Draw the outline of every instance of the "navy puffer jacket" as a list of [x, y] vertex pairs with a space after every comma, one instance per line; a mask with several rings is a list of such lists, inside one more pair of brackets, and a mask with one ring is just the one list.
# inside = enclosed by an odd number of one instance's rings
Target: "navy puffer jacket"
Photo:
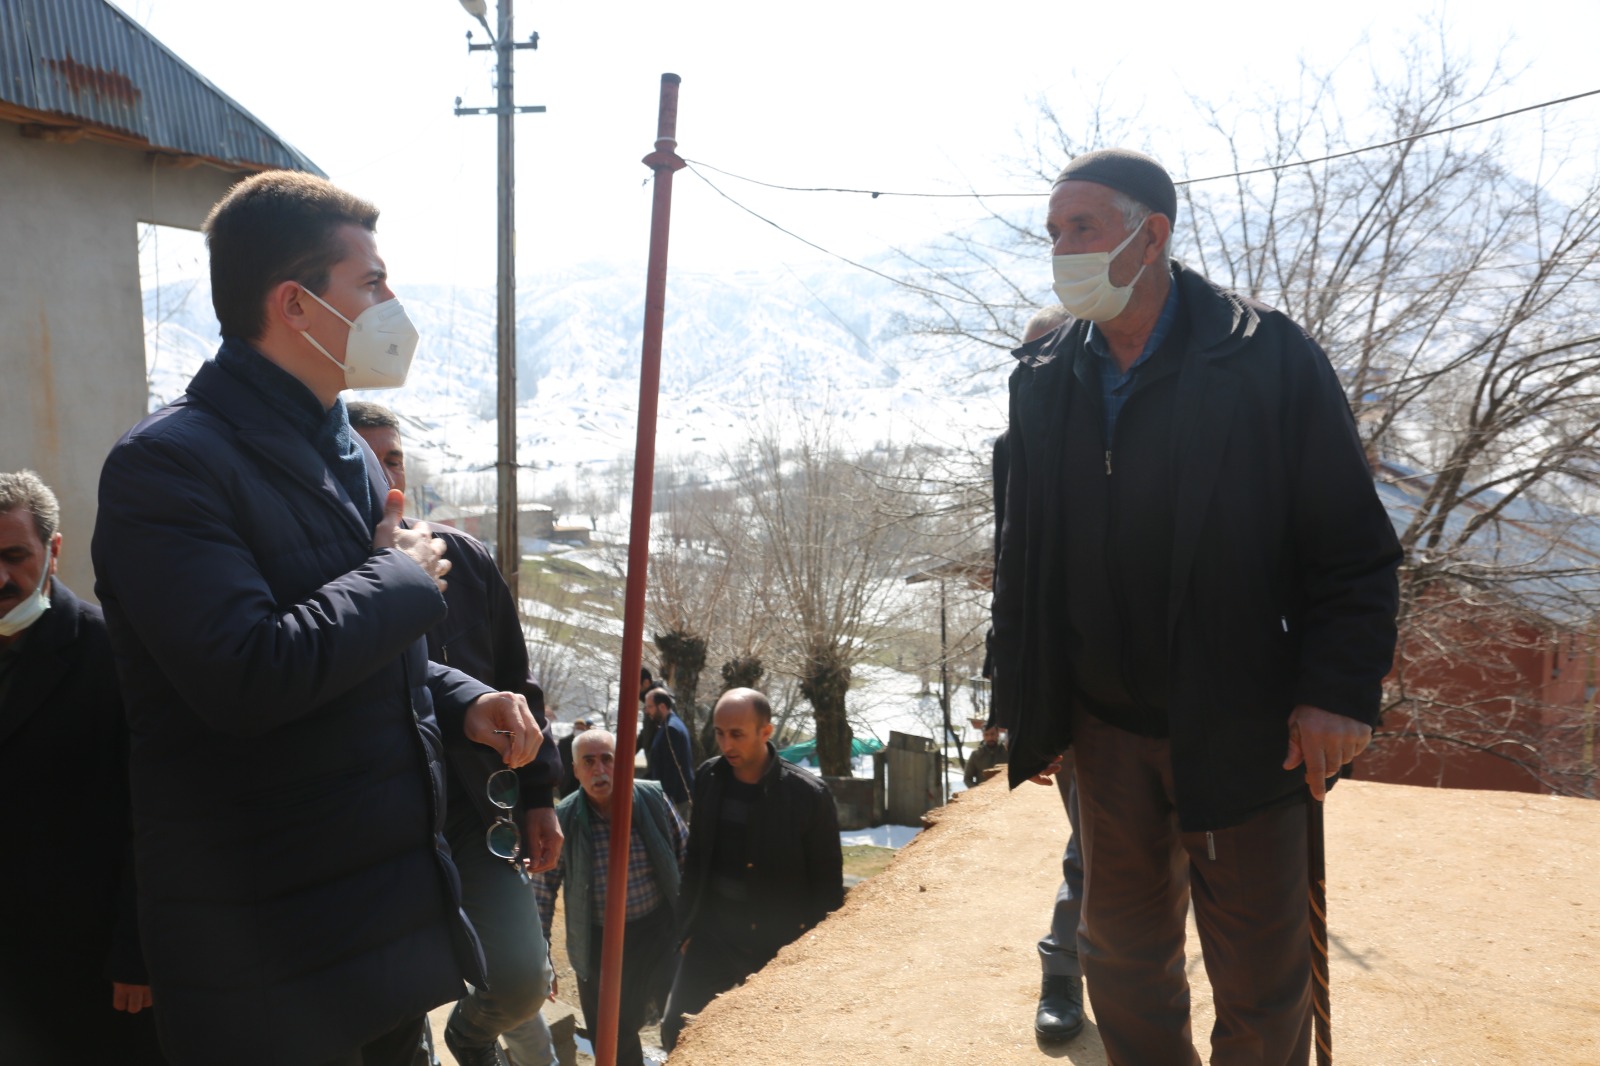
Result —
[[459, 885], [444, 842], [439, 733], [459, 734], [465, 706], [489, 688], [427, 659], [424, 633], [446, 613], [443, 598], [420, 566], [395, 549], [373, 552], [371, 530], [308, 439], [242, 379], [209, 361], [193, 379], [186, 397], [142, 421], [115, 446], [103, 468], [93, 558], [128, 712], [141, 930], [164, 1047], [173, 1062], [273, 1066], [331, 1059], [460, 994], [462, 976], [478, 981], [482, 957], [459, 907]]

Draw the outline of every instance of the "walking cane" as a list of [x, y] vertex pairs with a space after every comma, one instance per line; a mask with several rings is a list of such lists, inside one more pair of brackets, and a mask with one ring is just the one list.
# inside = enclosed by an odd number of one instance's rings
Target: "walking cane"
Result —
[[1314, 1022], [1317, 1066], [1332, 1066], [1331, 1024], [1331, 1004], [1326, 906], [1326, 889], [1324, 803], [1309, 798], [1307, 802], [1309, 880], [1309, 918], [1312, 958]]

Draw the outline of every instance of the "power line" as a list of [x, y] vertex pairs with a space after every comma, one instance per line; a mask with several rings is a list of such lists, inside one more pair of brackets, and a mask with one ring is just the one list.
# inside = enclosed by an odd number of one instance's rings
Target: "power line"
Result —
[[733, 205], [784, 234], [820, 252], [856, 268], [875, 275], [896, 285], [939, 300], [945, 300], [984, 306], [984, 301], [966, 298], [927, 288], [894, 276], [833, 251], [797, 234], [740, 202], [724, 191], [703, 174], [692, 161], [685, 160], [689, 170], [715, 192]]
[[[903, 288], [935, 299], [983, 307], [996, 306], [996, 302], [962, 296], [929, 288], [887, 273], [836, 252], [796, 233], [739, 201], [705, 177], [696, 167], [708, 165], [686, 161], [689, 170], [715, 192], [731, 204], [789, 237], [847, 265], [873, 274]], [[1462, 277], [1484, 272], [1511, 270], [1539, 265], [1539, 260], [1517, 263], [1487, 264], [1457, 271], [1398, 277], [1382, 287], [1360, 282], [1351, 285], [1262, 287], [1255, 291], [1263, 293], [1274, 292], [1282, 296], [1342, 293], [1349, 295], [1420, 295], [1434, 290], [1427, 288], [1398, 288], [1399, 284]], [[1471, 286], [1460, 289], [1460, 294], [1507, 290], [1526, 290], [1526, 282], [1498, 285]]]
[[[1175, 185], [1188, 185], [1262, 174], [1336, 160], [1454, 132], [1593, 96], [1600, 95], [1600, 88], [1531, 105], [1501, 113], [1358, 148], [1350, 149], [1322, 156], [1199, 178], [1176, 180]], [[738, 174], [698, 160], [685, 161], [741, 181], [781, 191], [812, 193], [820, 192], [867, 195], [875, 199], [881, 197], [988, 199], [1048, 196], [1048, 192], [1001, 192], [995, 193], [894, 191], [844, 187], [799, 187], [770, 182]]]

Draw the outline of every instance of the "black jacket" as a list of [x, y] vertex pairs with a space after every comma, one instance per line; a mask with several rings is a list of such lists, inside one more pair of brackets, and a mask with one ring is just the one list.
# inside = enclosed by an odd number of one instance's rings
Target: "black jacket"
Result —
[[133, 1017], [113, 1011], [110, 982], [148, 983], [138, 940], [128, 789], [128, 731], [101, 609], [78, 599], [59, 579], [51, 579], [51, 606], [19, 639], [20, 658], [0, 706], [0, 809], [9, 812], [4, 858], [0, 865], [0, 1062], [56, 1063], [77, 1060], [143, 1062], [160, 1061], [150, 1016]]
[[[769, 741], [769, 765], [760, 782], [760, 797], [748, 831], [748, 885], [762, 915], [741, 940], [751, 956], [768, 959], [843, 903], [842, 856], [835, 804], [823, 780], [780, 758]], [[684, 937], [692, 937], [712, 916], [715, 901], [710, 898], [710, 872], [723, 791], [733, 771], [720, 755], [705, 761], [695, 772], [693, 806], [678, 911]]]
[[372, 551], [372, 530], [310, 441], [254, 387], [213, 361], [202, 365], [183, 399], [142, 421], [113, 448], [103, 470], [92, 556], [127, 708], [141, 929], [164, 1047], [173, 1062], [247, 1066], [320, 1061], [341, 1054], [460, 994], [462, 976], [480, 980], [481, 954], [460, 910], [458, 880], [441, 835], [443, 808], [440, 733], [459, 736], [465, 706], [490, 689], [456, 671], [428, 663], [423, 635], [445, 615], [445, 601], [422, 567], [395, 549]]
[[[1287, 316], [1217, 286], [1175, 263], [1185, 330], [1171, 419], [1171, 555], [1166, 561], [1166, 712], [1181, 825], [1189, 831], [1226, 827], [1304, 788], [1303, 769], [1283, 771], [1288, 713], [1302, 702], [1373, 724], [1395, 644], [1399, 546], [1377, 494], [1341, 385], [1321, 349]], [[1078, 517], [1067, 475], [1084, 464], [1068, 447], [1102, 447], [1098, 438], [1066, 424], [1063, 412], [1084, 410], [1072, 393], [1098, 384], [1078, 377], [1088, 324], [1075, 321], [1015, 351], [1019, 363], [1011, 378], [1004, 517], [994, 595], [995, 721], [1012, 729], [1010, 778], [1014, 787], [1071, 745], [1070, 714], [1077, 684], [1061, 670], [1069, 640], [1070, 565], [1061, 552]]]
[[[518, 770], [522, 809], [552, 808], [555, 789], [562, 776], [561, 758], [549, 733], [542, 689], [530, 676], [526, 640], [513, 596], [483, 542], [453, 527], [430, 524], [433, 534], [446, 542], [446, 558], [452, 562], [444, 595], [448, 614], [426, 634], [430, 660], [459, 670], [496, 690], [522, 693], [546, 737], [535, 759]], [[448, 803], [473, 802], [488, 825], [497, 814], [484, 793], [487, 776], [505, 767], [493, 749], [463, 739], [447, 741]]]

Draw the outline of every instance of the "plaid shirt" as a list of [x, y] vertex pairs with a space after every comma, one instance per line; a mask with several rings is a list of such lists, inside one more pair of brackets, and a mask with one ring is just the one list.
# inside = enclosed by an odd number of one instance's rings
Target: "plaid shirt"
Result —
[[[627, 898], [626, 920], [630, 922], [651, 913], [666, 903], [653, 874], [647, 850], [635, 819], [631, 826], [626, 885]], [[592, 880], [593, 913], [599, 915], [605, 912], [609, 872], [610, 820], [591, 808], [589, 823], [593, 853], [597, 858]], [[563, 885], [567, 869], [568, 850], [564, 849], [556, 867], [533, 876], [533, 888], [546, 941], [550, 942], [557, 891]], [[683, 868], [686, 856], [687, 832], [682, 822], [669, 805], [672, 842], [679, 869]], [[581, 802], [590, 802], [586, 796]]]

